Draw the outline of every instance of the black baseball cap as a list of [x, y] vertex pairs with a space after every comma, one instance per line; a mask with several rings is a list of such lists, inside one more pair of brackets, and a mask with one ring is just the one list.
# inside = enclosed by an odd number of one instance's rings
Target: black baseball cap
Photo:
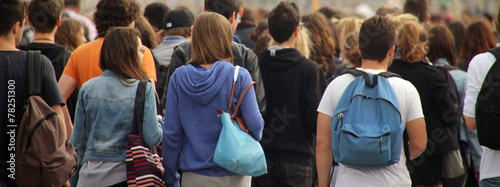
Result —
[[190, 11], [186, 9], [174, 9], [176, 10], [172, 10], [166, 14], [163, 18], [163, 29], [166, 30], [173, 28], [180, 27], [188, 27], [193, 25], [194, 23], [194, 16], [191, 11]]

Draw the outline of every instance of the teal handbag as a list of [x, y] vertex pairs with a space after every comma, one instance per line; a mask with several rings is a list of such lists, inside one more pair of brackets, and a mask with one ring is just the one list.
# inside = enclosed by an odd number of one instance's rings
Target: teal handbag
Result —
[[237, 77], [239, 70], [239, 66], [236, 66], [235, 73], [229, 105], [228, 112], [224, 112], [220, 109], [217, 111], [221, 120], [223, 125], [215, 151], [213, 160], [217, 165], [230, 171], [242, 175], [248, 175], [256, 177], [267, 173], [267, 164], [264, 152], [259, 142], [252, 137], [249, 131], [246, 127], [242, 118], [236, 116], [237, 113], [242, 100], [247, 92], [255, 82], [250, 82], [242, 93], [234, 110], [231, 116], [231, 102], [233, 98]]

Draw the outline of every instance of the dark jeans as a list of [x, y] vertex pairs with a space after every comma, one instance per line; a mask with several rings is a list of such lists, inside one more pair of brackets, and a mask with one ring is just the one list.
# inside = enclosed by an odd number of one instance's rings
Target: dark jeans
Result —
[[295, 187], [311, 187], [313, 184], [313, 167], [294, 163], [282, 162], [278, 162], [267, 160], [268, 174], [258, 177], [254, 177], [252, 181], [252, 187], [276, 187], [280, 186]]

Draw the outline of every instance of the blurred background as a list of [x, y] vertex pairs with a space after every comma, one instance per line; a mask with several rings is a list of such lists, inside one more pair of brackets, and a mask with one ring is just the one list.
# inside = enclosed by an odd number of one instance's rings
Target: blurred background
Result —
[[[375, 12], [380, 6], [388, 4], [395, 5], [402, 9], [403, 4], [406, 0], [289, 0], [296, 3], [301, 9], [301, 13], [307, 13], [318, 9], [323, 6], [327, 6], [336, 9], [346, 16], [352, 16], [358, 14], [372, 11]], [[449, 17], [453, 19], [459, 19], [463, 12], [465, 10], [472, 15], [482, 15], [487, 14], [493, 17], [495, 17], [500, 0], [429, 0], [430, 6], [430, 11], [431, 15]], [[181, 7], [186, 7], [193, 11], [195, 15], [203, 11], [203, 4], [204, 0], [137, 0], [143, 8], [147, 5], [153, 2], [159, 2], [166, 3], [170, 8]], [[255, 9], [261, 9], [261, 8], [269, 10], [278, 4], [282, 0], [244, 0], [248, 5]], [[91, 15], [98, 1], [99, 0], [82, 0], [82, 14]]]

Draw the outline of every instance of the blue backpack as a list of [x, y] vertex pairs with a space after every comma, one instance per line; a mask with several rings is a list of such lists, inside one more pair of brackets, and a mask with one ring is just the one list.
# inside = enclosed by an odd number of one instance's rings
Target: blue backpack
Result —
[[335, 161], [352, 168], [361, 169], [376, 169], [386, 167], [399, 162], [401, 153], [404, 125], [401, 115], [398, 99], [392, 86], [387, 79], [388, 77], [401, 77], [395, 73], [384, 72], [377, 75], [370, 75], [360, 70], [353, 69], [343, 72], [354, 75], [355, 79], [351, 82], [342, 95], [335, 109], [331, 124], [332, 132], [332, 150]]

